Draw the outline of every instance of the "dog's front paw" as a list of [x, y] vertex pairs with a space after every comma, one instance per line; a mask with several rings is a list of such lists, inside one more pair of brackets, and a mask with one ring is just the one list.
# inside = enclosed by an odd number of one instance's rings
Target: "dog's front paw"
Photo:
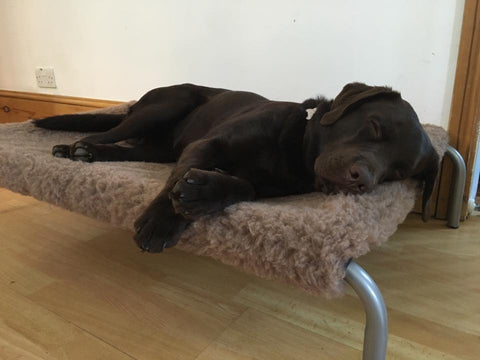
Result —
[[79, 141], [71, 145], [55, 145], [52, 149], [52, 155], [56, 157], [63, 158], [68, 158], [75, 161], [91, 162], [95, 161], [98, 156], [98, 151], [95, 146], [95, 145], [81, 141]]
[[176, 213], [188, 219], [193, 220], [203, 215], [210, 214], [222, 210], [225, 206], [225, 195], [220, 181], [224, 174], [219, 170], [213, 171], [209, 171], [197, 169], [190, 169], [176, 184], [169, 195]]
[[173, 209], [164, 211], [153, 208], [149, 208], [137, 219], [134, 225], [135, 231], [134, 239], [139, 248], [144, 251], [151, 252], [161, 252], [166, 248], [176, 245], [181, 234], [188, 224], [188, 222], [180, 216], [173, 213]]

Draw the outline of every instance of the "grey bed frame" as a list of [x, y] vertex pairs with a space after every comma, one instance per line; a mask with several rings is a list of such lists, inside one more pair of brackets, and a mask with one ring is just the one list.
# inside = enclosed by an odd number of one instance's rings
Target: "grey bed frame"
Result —
[[[383, 297], [379, 289], [373, 280], [365, 270], [359, 265], [353, 261], [350, 261], [346, 269], [346, 274], [344, 279], [354, 290], [362, 302], [366, 313], [366, 320], [363, 349], [363, 360], [385, 360], [387, 347], [388, 333], [388, 320], [387, 311]], [[456, 149], [448, 144], [446, 154], [453, 162], [454, 170], [452, 187], [449, 199], [447, 217], [447, 226], [455, 229], [459, 227], [466, 175], [466, 169], [464, 161], [462, 157]]]

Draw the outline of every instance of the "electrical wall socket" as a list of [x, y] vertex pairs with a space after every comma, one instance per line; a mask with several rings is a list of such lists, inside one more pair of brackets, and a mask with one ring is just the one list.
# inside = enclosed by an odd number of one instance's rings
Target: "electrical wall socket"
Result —
[[56, 88], [56, 82], [54, 73], [54, 69], [51, 67], [37, 67], [35, 70], [36, 79], [37, 81], [37, 85], [41, 88]]

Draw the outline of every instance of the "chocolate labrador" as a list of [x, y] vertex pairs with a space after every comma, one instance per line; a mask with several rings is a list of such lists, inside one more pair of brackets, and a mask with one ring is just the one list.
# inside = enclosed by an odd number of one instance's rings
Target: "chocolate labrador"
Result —
[[[272, 101], [254, 93], [198, 86], [189, 84], [158, 88], [150, 91], [131, 107], [126, 115], [102, 114], [85, 114], [56, 116], [34, 121], [36, 126], [52, 130], [87, 131], [97, 132], [70, 145], [57, 145], [53, 147], [53, 156], [83, 161], [123, 161], [178, 162], [164, 187], [135, 224], [135, 241], [143, 251], [157, 252], [174, 245], [187, 225], [200, 216], [215, 213], [234, 203], [253, 199], [319, 191], [329, 193], [338, 192], [360, 194], [370, 191], [379, 183], [413, 177], [423, 182], [423, 219], [428, 219], [428, 203], [438, 170], [439, 159], [410, 104], [401, 98], [400, 94], [388, 87], [370, 86], [360, 83], [349, 83], [333, 101], [324, 98], [308, 99], [302, 103]], [[129, 139], [130, 146], [114, 144]]]

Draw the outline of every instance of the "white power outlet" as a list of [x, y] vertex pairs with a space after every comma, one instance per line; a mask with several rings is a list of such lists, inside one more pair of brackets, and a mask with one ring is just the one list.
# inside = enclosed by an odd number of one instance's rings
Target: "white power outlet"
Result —
[[42, 88], [56, 88], [56, 82], [54, 73], [54, 69], [51, 67], [37, 67], [35, 71], [36, 78], [37, 82], [37, 85]]

